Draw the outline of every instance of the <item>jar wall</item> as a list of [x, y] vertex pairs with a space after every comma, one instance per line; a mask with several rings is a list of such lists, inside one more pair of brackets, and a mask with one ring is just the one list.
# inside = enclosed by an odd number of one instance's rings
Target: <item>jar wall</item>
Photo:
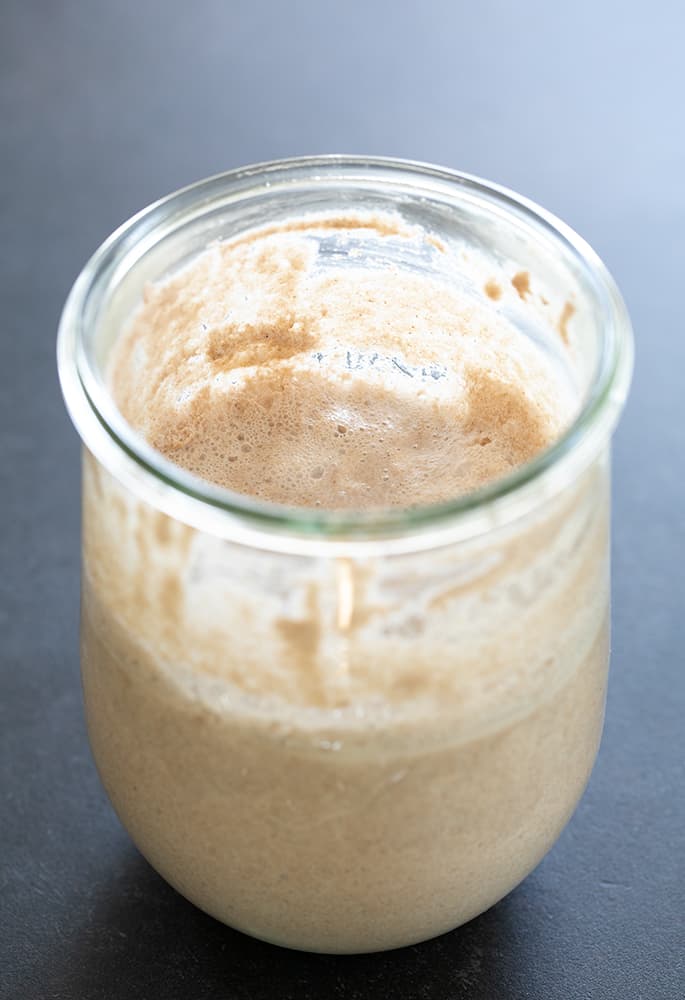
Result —
[[527, 516], [465, 542], [408, 554], [360, 559], [287, 555], [233, 543], [189, 527], [141, 501], [88, 453], [84, 453], [82, 669], [90, 739], [103, 782], [122, 821], [150, 862], [190, 900], [228, 924], [275, 943], [312, 950], [354, 952], [399, 947], [446, 931], [489, 907], [523, 878], [551, 846], [579, 800], [596, 754], [603, 717], [608, 651], [608, 455], [603, 454], [561, 493], [544, 500]]

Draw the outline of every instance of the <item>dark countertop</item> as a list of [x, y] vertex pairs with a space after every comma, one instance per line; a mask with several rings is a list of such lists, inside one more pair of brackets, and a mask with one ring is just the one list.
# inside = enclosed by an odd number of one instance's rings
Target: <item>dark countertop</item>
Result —
[[[685, 19], [680, 4], [500, 2], [311, 0], [307, 2], [134, 0], [3, 0], [0, 12], [0, 298], [2, 305], [0, 395], [0, 997], [21, 1000], [191, 1000], [195, 998], [331, 1000], [575, 1000], [679, 1000], [685, 993], [685, 475], [685, 340], [682, 302], [685, 216], [682, 41]], [[556, 211], [591, 241], [613, 270], [632, 312], [637, 337], [637, 368], [632, 397], [615, 443], [613, 663], [604, 743], [589, 789], [561, 840], [533, 875], [502, 903], [464, 928], [422, 946], [380, 956], [337, 958], [296, 954], [263, 945], [222, 927], [177, 896], [142, 860], [115, 818], [97, 779], [84, 732], [77, 652], [79, 525], [78, 442], [62, 407], [55, 374], [54, 341], [58, 314], [69, 285], [92, 249], [123, 219], [164, 192], [221, 169], [278, 156], [331, 151], [396, 155], [444, 163], [506, 183]]]

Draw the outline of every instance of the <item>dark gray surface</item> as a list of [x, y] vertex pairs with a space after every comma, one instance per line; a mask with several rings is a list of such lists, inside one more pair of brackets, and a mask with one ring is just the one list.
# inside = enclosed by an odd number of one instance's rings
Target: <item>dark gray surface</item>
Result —
[[[0, 3], [0, 337], [0, 997], [65, 1000], [236, 998], [486, 1000], [679, 999], [685, 994], [685, 831], [684, 510], [685, 339], [682, 300], [685, 224], [682, 39], [685, 23], [679, 3], [539, 2], [296, 2], [4, 0]], [[62, 408], [55, 377], [54, 338], [60, 304], [85, 258], [115, 225], [153, 198], [197, 178], [242, 163], [285, 155], [333, 151], [398, 155], [444, 163], [511, 185], [556, 211], [591, 241], [613, 270], [631, 309], [637, 336], [637, 370], [632, 397], [616, 442], [613, 666], [604, 743], [588, 792], [561, 840], [535, 873], [505, 901], [468, 926], [426, 945], [383, 956], [342, 959], [300, 955], [262, 945], [224, 928], [179, 898], [141, 859], [116, 820], [98, 783], [85, 738], [78, 673], [78, 444]]]

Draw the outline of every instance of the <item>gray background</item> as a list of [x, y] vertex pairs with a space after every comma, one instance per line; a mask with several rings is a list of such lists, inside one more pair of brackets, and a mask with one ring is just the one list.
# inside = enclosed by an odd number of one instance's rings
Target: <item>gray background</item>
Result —
[[[685, 150], [683, 131], [683, 17], [681, 3], [574, 2], [357, 2], [121, 0], [3, 0], [0, 4], [0, 556], [0, 995], [4, 1000], [132, 998], [359, 998], [679, 999], [685, 992], [685, 865], [683, 621], [685, 356], [682, 295]], [[227, 930], [183, 901], [142, 861], [115, 818], [97, 781], [83, 729], [77, 655], [79, 478], [77, 439], [63, 411], [55, 377], [54, 338], [60, 306], [83, 261], [112, 228], [150, 200], [204, 175], [252, 161], [311, 152], [354, 152], [404, 156], [447, 164], [504, 183], [546, 205], [586, 236], [608, 263], [624, 292], [637, 333], [635, 386], [615, 446], [614, 621], [613, 664], [605, 739], [587, 795], [557, 846], [525, 884], [482, 918], [432, 943], [385, 956], [339, 959], [282, 952]]]

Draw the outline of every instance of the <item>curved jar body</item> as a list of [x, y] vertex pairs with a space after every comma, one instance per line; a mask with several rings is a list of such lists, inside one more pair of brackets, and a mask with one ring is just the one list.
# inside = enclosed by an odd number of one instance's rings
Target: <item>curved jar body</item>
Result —
[[[540, 861], [567, 822], [587, 782], [600, 740], [607, 678], [609, 618], [609, 441], [626, 394], [632, 361], [629, 323], [613, 281], [584, 243], [554, 219], [506, 191], [439, 169], [389, 161], [322, 158], [268, 165], [209, 180], [155, 205], [115, 233], [87, 266], [64, 307], [58, 357], [65, 399], [84, 443], [82, 669], [89, 736], [100, 775], [120, 819], [151, 864], [188, 899], [231, 926], [280, 945], [327, 952], [361, 952], [399, 947], [428, 938], [469, 920], [501, 898]], [[435, 233], [434, 246], [462, 241], [518, 290], [503, 306], [509, 318], [557, 353], [577, 397], [577, 416], [557, 444], [503, 481], [452, 503], [412, 510], [338, 514], [260, 504], [195, 479], [157, 454], [127, 426], [113, 404], [104, 374], [110, 349], [146, 282], [170, 272], [218, 237], [295, 214], [353, 205], [368, 211], [391, 209]], [[534, 310], [526, 273], [541, 283]]]
[[298, 557], [247, 548], [189, 528], [137, 499], [90, 457], [85, 456], [82, 669], [90, 740], [102, 780], [123, 823], [152, 865], [191, 901], [232, 926], [281, 945], [324, 951], [361, 951], [397, 947], [441, 933], [479, 914], [516, 885], [546, 853], [570, 816], [588, 779], [601, 735], [608, 659], [608, 479], [605, 459], [532, 517], [480, 540], [409, 555], [362, 560]]

